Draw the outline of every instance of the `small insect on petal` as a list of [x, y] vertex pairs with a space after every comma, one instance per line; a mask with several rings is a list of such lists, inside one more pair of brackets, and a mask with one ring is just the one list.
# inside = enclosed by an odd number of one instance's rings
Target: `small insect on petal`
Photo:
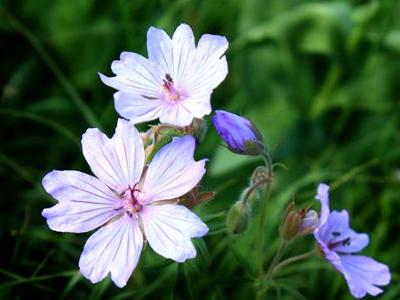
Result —
[[162, 123], [183, 127], [190, 125], [195, 118], [200, 119], [211, 112], [210, 98], [213, 91], [225, 78], [228, 72], [227, 63], [224, 54], [228, 46], [226, 38], [222, 36], [206, 34], [202, 35], [196, 47], [192, 30], [187, 24], [182, 24], [177, 27], [171, 39], [163, 30], [152, 27], [147, 31], [147, 40], [148, 58], [132, 52], [122, 52], [119, 60], [114, 61], [110, 67], [116, 76], [110, 77], [100, 74], [103, 83], [119, 91], [114, 94], [115, 108], [119, 114], [135, 123], [148, 122], [159, 118]]

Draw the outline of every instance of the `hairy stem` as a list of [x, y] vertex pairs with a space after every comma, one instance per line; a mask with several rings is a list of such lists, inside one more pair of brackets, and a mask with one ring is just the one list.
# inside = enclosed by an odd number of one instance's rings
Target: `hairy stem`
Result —
[[273, 259], [265, 276], [266, 281], [267, 280], [271, 278], [272, 278], [273, 271], [279, 262], [283, 255], [287, 245], [287, 241], [283, 240], [282, 240], [278, 250]]
[[268, 285], [266, 283], [267, 280], [272, 278], [273, 271], [279, 262], [282, 256], [283, 255], [287, 245], [287, 241], [283, 240], [281, 240], [280, 246], [273, 259], [265, 276], [260, 282], [261, 287], [260, 288], [257, 292], [257, 298], [258, 300], [263, 299], [264, 294], [266, 293], [268, 289]]
[[272, 270], [270, 276], [270, 278], [265, 278], [266, 280], [269, 279], [273, 278], [273, 277], [279, 270], [288, 265], [298, 261], [306, 259], [310, 257], [314, 254], [314, 250], [311, 250], [311, 251], [295, 256], [289, 258], [285, 260], [284, 260], [275, 266]]
[[[269, 179], [266, 183], [261, 211], [260, 220], [256, 240], [256, 256], [258, 260], [258, 274], [261, 283], [264, 276], [264, 257], [263, 253], [264, 245], [264, 231], [267, 213], [269, 200], [270, 196], [271, 183], [273, 174], [272, 167], [272, 161], [270, 156], [268, 152], [264, 152], [263, 155], [268, 172], [268, 179]], [[264, 293], [262, 287], [257, 294], [257, 298], [260, 300]]]
[[254, 191], [256, 188], [270, 180], [269, 178], [263, 178], [256, 182], [247, 189], [246, 192], [243, 197], [243, 203], [246, 204], [251, 195]]

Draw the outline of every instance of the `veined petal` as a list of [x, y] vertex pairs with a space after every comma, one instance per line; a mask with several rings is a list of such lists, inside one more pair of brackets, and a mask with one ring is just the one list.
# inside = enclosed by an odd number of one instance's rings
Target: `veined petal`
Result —
[[161, 123], [166, 124], [171, 124], [179, 126], [187, 126], [191, 124], [195, 115], [198, 115], [198, 112], [194, 112], [195, 106], [190, 106], [188, 103], [187, 105], [186, 100], [172, 105], [165, 105], [163, 109], [160, 114], [160, 119]]
[[322, 183], [318, 185], [317, 195], [314, 197], [319, 200], [321, 204], [320, 221], [320, 226], [322, 226], [327, 220], [330, 212], [329, 205], [329, 186], [326, 184]]
[[174, 33], [172, 38], [173, 52], [173, 64], [174, 68], [172, 74], [171, 74], [175, 81], [180, 83], [187, 73], [188, 69], [192, 69], [193, 67], [192, 62], [193, 64], [192, 58], [194, 54], [195, 46], [194, 38], [192, 30], [187, 24], [182, 24], [177, 27]]
[[327, 244], [330, 244], [333, 250], [340, 253], [353, 253], [358, 252], [365, 248], [368, 245], [369, 241], [368, 235], [364, 233], [360, 234], [351, 229], [349, 223], [349, 216], [347, 211], [344, 210], [340, 212], [334, 211], [330, 213], [326, 223], [319, 228], [318, 235], [320, 240]]
[[153, 120], [159, 118], [164, 108], [164, 105], [160, 99], [153, 99], [149, 100], [137, 95], [133, 94], [126, 93], [120, 92], [114, 93], [115, 108], [119, 115], [130, 120], [134, 124]]
[[164, 75], [157, 66], [142, 56], [131, 52], [122, 52], [120, 56], [120, 60], [113, 61], [111, 68], [116, 77], [108, 77], [102, 74], [99, 74], [102, 81], [107, 85], [121, 91], [142, 96], [156, 98], [160, 96], [160, 88], [162, 84], [162, 79]]
[[164, 73], [162, 78], [164, 78], [165, 74], [170, 74], [173, 70], [173, 49], [172, 42], [169, 36], [162, 30], [154, 27], [150, 27], [147, 33], [147, 42], [148, 56], [150, 61], [152, 61], [158, 65], [160, 70]]
[[202, 222], [200, 218], [185, 207], [180, 205], [164, 204], [166, 205], [149, 205], [144, 208], [140, 216], [142, 220], [145, 235], [150, 245], [154, 251], [163, 256], [174, 260], [178, 262], [182, 262], [188, 259], [195, 257], [196, 251], [190, 239], [193, 237], [201, 237], [208, 233], [208, 227]]
[[143, 237], [138, 225], [138, 221], [125, 215], [120, 218], [103, 227], [93, 234], [88, 240], [85, 245], [79, 261], [80, 272], [94, 284], [104, 279], [111, 272], [111, 278], [115, 284], [119, 287], [125, 286], [138, 262], [142, 248], [143, 242]]
[[201, 179], [205, 172], [205, 159], [198, 162], [194, 161], [193, 157], [195, 145], [194, 137], [188, 136], [180, 138], [174, 138], [173, 141], [159, 150], [152, 160], [147, 171], [142, 190], [145, 196], [144, 203], [150, 203], [156, 201], [173, 199], [183, 195], [195, 187]]
[[212, 110], [211, 104], [210, 102], [211, 94], [201, 94], [203, 95], [198, 95], [190, 96], [186, 99], [185, 100], [185, 107], [192, 112], [193, 116], [200, 119], [204, 117], [206, 115], [210, 114]]
[[81, 172], [75, 171], [52, 171], [44, 177], [42, 183], [46, 191], [59, 201], [59, 204], [43, 210], [42, 214], [47, 220], [49, 227], [53, 230], [63, 232], [73, 232], [77, 233], [90, 231], [102, 225], [109, 220], [120, 213], [121, 204], [117, 196], [103, 183], [96, 178]]
[[209, 92], [220, 84], [225, 78], [228, 72], [226, 57], [223, 55], [228, 46], [228, 42], [225, 37], [216, 35], [205, 34], [201, 36], [196, 49], [196, 54], [193, 58], [192, 66], [191, 68], [196, 70], [196, 72], [192, 72], [190, 76], [186, 76], [184, 84], [193, 95], [198, 94], [202, 94], [205, 92]]
[[166, 106], [163, 111], [162, 110], [159, 118], [161, 122], [167, 124], [174, 124], [180, 126], [187, 126], [191, 124], [194, 118], [198, 118], [200, 119], [207, 115], [211, 113], [210, 95], [198, 95], [190, 96], [183, 101], [174, 105]]
[[358, 255], [340, 255], [341, 262], [348, 275], [346, 278], [347, 283], [353, 296], [357, 298], [361, 298], [368, 294], [375, 296], [383, 292], [382, 290], [376, 286], [383, 286], [389, 284], [391, 277], [389, 269], [386, 265], [378, 262], [370, 257]]
[[138, 131], [132, 124], [125, 120], [119, 119], [114, 136], [110, 139], [100, 131], [95, 128], [88, 129], [82, 136], [82, 143], [83, 153], [93, 173], [109, 187], [119, 193], [123, 192], [130, 186], [132, 187], [139, 181], [144, 164], [144, 153], [143, 144]]

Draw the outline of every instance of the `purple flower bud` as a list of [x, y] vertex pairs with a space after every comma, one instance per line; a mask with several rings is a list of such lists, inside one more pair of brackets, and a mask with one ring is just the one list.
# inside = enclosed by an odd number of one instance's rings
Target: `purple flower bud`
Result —
[[260, 155], [265, 149], [265, 148], [262, 136], [252, 122], [245, 118], [226, 111], [216, 110], [215, 116], [213, 118], [214, 125], [218, 133], [227, 145], [228, 149], [235, 153], [249, 155]]

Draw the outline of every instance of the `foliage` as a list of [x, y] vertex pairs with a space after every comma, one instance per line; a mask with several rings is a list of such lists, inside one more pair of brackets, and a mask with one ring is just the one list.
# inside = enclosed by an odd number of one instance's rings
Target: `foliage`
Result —
[[[288, 169], [277, 169], [272, 188], [271, 205], [265, 228], [265, 260], [268, 264], [278, 247], [276, 236], [286, 205], [295, 197], [297, 204], [311, 204], [318, 181], [329, 182], [332, 188], [332, 208], [350, 210], [354, 230], [370, 233], [371, 243], [365, 253], [391, 266], [393, 280], [380, 299], [398, 299], [400, 295], [399, 268], [400, 241], [398, 237], [400, 201], [400, 92], [398, 83], [400, 72], [400, 3], [394, 0], [371, 1], [249, 0], [213, 1], [209, 0], [147, 1], [41, 0], [0, 2], [1, 65], [0, 132], [1, 220], [0, 299], [53, 298], [72, 299], [252, 299], [254, 295], [256, 264], [253, 245], [257, 224], [255, 219], [245, 232], [234, 238], [228, 236], [225, 225], [226, 212], [247, 185], [251, 170], [261, 161], [229, 153], [211, 127], [196, 156], [209, 158], [208, 171], [203, 189], [218, 191], [215, 200], [196, 207], [196, 211], [210, 227], [211, 232], [205, 239], [196, 241], [197, 258], [180, 265], [155, 255], [149, 247], [143, 252], [141, 261], [127, 287], [120, 291], [108, 279], [94, 286], [79, 274], [76, 264], [88, 234], [62, 234], [50, 231], [39, 213], [54, 202], [41, 187], [41, 176], [53, 169], [75, 169], [89, 172], [80, 151], [80, 135], [89, 127], [100, 127], [110, 134], [113, 130], [117, 119], [112, 100], [112, 90], [101, 83], [96, 72], [110, 73], [110, 63], [123, 50], [145, 53], [145, 34], [150, 25], [161, 27], [170, 33], [180, 23], [190, 23], [197, 36], [207, 32], [227, 36], [230, 46], [227, 55], [230, 72], [227, 78], [213, 94], [213, 107], [240, 113], [252, 120], [264, 135], [274, 160], [284, 163]], [[273, 282], [268, 294], [273, 299], [327, 299], [351, 299], [343, 279], [317, 257], [285, 268]], [[301, 253], [313, 247], [311, 238], [306, 237], [290, 244], [286, 255]]]

